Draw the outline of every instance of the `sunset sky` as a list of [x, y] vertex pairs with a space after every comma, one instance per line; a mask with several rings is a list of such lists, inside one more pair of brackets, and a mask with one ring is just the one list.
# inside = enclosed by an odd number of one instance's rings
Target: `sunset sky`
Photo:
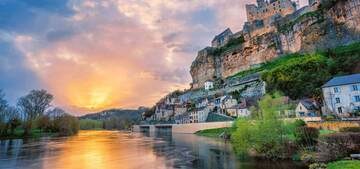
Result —
[[53, 104], [72, 112], [82, 113], [96, 111], [108, 108], [136, 108], [140, 106], [150, 106], [171, 90], [188, 88], [191, 81], [189, 71], [192, 60], [196, 57], [197, 51], [209, 45], [212, 38], [229, 26], [235, 32], [241, 30], [243, 23], [246, 19], [245, 4], [255, 2], [255, 0], [0, 0], [0, 87], [6, 95], [11, 104], [15, 104], [18, 97], [26, 94], [32, 89], [46, 89], [56, 97]]

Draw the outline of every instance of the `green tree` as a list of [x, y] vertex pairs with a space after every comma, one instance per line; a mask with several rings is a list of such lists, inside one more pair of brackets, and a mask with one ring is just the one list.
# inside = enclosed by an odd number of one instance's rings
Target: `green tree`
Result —
[[285, 134], [286, 136], [284, 123], [279, 118], [279, 112], [285, 110], [288, 106], [285, 101], [283, 96], [278, 92], [273, 93], [275, 94], [269, 94], [264, 96], [259, 102], [259, 107], [258, 109], [259, 115], [254, 117], [256, 119], [241, 119], [236, 122], [237, 126], [237, 130], [233, 134], [232, 139], [236, 152], [243, 153], [250, 150], [254, 150], [259, 153], [263, 154], [269, 158], [282, 158], [283, 145], [288, 141], [284, 139]]

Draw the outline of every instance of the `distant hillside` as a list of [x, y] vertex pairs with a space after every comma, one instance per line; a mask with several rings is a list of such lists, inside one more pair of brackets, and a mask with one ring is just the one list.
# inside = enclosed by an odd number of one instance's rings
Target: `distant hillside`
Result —
[[142, 109], [133, 110], [131, 109], [108, 109], [110, 110], [105, 110], [97, 113], [87, 114], [85, 115], [80, 117], [80, 119], [84, 119], [101, 120], [107, 120], [111, 118], [127, 119], [128, 120], [139, 121], [141, 118], [141, 114], [146, 110]]

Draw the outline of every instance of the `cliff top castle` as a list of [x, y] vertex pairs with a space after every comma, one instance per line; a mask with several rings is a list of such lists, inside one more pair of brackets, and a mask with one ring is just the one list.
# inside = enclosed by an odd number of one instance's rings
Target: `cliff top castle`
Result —
[[257, 4], [247, 4], [246, 7], [247, 20], [244, 24], [243, 29], [235, 33], [228, 28], [216, 36], [211, 42], [211, 47], [207, 47], [199, 51], [197, 57], [192, 63], [190, 71], [192, 78], [191, 88], [194, 89], [204, 88], [207, 81], [213, 81], [215, 88], [227, 87], [227, 80], [236, 76], [239, 72], [258, 67], [263, 63], [274, 59], [282, 55], [299, 52], [310, 52], [319, 49], [336, 47], [343, 44], [347, 44], [360, 38], [356, 32], [360, 31], [358, 26], [360, 10], [360, 0], [342, 0], [334, 1], [332, 6], [325, 6], [333, 1], [321, 0], [309, 0], [309, 5], [297, 9], [298, 6], [296, 2], [291, 0], [257, 0]]
[[257, 4], [246, 4], [246, 8], [247, 22], [244, 23], [243, 30], [234, 34], [229, 28], [228, 28], [217, 36], [215, 36], [211, 43], [211, 47], [219, 47], [223, 46], [232, 38], [238, 37], [242, 35], [248, 38], [263, 34], [269, 32], [276, 31], [275, 25], [278, 20], [288, 15], [293, 14], [297, 12], [301, 14], [305, 13], [311, 10], [315, 10], [320, 2], [322, 0], [309, 0], [309, 6], [307, 6], [298, 10], [297, 9], [298, 4], [291, 0], [257, 0]]

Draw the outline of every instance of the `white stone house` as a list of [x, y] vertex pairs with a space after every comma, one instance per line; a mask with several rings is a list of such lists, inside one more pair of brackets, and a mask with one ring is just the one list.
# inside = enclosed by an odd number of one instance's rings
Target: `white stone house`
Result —
[[248, 109], [249, 108], [243, 105], [239, 104], [234, 106], [233, 106], [226, 109], [227, 112], [230, 116], [235, 117], [249, 117], [251, 114], [250, 110]]
[[210, 80], [207, 80], [204, 84], [205, 91], [206, 90], [210, 90], [214, 88], [214, 82]]
[[210, 111], [211, 110], [207, 107], [202, 107], [204, 108], [197, 108], [194, 110], [190, 112], [190, 119], [191, 123], [201, 123], [206, 122], [208, 115]]
[[343, 76], [339, 77], [335, 77], [322, 86], [322, 90], [324, 99], [324, 107], [323, 109], [325, 114], [334, 114], [341, 117], [346, 117], [351, 116], [353, 112], [360, 110], [360, 74], [355, 74], [351, 75]]
[[319, 106], [316, 102], [315, 100], [309, 99], [302, 99], [304, 100], [300, 100], [295, 110], [296, 116], [297, 118], [310, 117], [318, 117], [320, 115], [319, 112]]
[[236, 99], [234, 99], [230, 96], [226, 96], [222, 101], [221, 108], [222, 113], [220, 114], [228, 115], [227, 109], [231, 107], [233, 107], [237, 105], [238, 103]]

